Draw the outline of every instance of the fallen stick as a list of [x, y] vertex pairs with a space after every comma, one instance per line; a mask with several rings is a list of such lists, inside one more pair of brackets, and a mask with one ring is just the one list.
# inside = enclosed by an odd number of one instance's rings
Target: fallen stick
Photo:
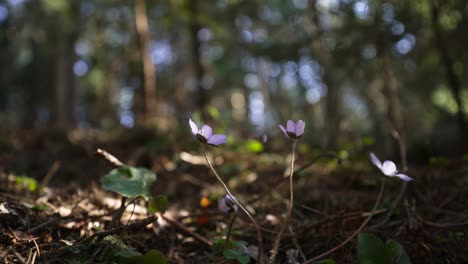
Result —
[[197, 233], [192, 231], [185, 226], [179, 222], [168, 217], [164, 215], [161, 215], [161, 217], [177, 229], [178, 229], [179, 232], [185, 235], [192, 237], [197, 240], [203, 243], [205, 246], [209, 247], [213, 246], [213, 243], [206, 238], [201, 235]]

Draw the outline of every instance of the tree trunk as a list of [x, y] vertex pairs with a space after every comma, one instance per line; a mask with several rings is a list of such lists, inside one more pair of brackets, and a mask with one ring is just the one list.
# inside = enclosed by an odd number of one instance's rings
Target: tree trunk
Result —
[[59, 129], [67, 129], [74, 128], [76, 125], [75, 111], [76, 107], [76, 77], [73, 70], [73, 66], [77, 59], [77, 55], [75, 51], [75, 45], [79, 36], [80, 28], [80, 11], [81, 1], [71, 1], [71, 18], [73, 26], [69, 29], [61, 27], [58, 27], [56, 31], [56, 50], [54, 54], [54, 89], [53, 87], [54, 95], [53, 111], [54, 121], [54, 126]]
[[156, 114], [156, 69], [151, 57], [150, 42], [148, 27], [148, 22], [146, 6], [145, 0], [135, 0], [135, 16], [136, 28], [138, 36], [141, 53], [142, 63], [143, 61], [144, 87], [144, 94], [145, 112], [144, 114], [145, 118], [145, 122], [148, 124], [153, 122]]
[[311, 5], [312, 20], [315, 26], [317, 36], [312, 44], [312, 48], [316, 59], [324, 70], [323, 81], [326, 85], [327, 89], [327, 93], [325, 99], [325, 105], [324, 118], [326, 126], [326, 147], [329, 149], [335, 149], [338, 145], [338, 138], [341, 120], [342, 120], [341, 99], [341, 91], [340, 84], [332, 74], [331, 65], [333, 65], [333, 56], [324, 44], [323, 37], [324, 33], [321, 27], [319, 17], [319, 12], [316, 7], [316, 1], [312, 1]]
[[468, 133], [466, 122], [466, 118], [463, 111], [463, 104], [461, 96], [461, 89], [460, 80], [455, 71], [453, 65], [453, 61], [449, 54], [443, 34], [442, 30], [439, 23], [440, 11], [440, 3], [436, 0], [432, 0], [432, 27], [434, 36], [439, 53], [442, 60], [443, 65], [445, 68], [447, 81], [457, 105], [457, 116], [460, 138], [464, 151], [468, 151], [468, 140], [466, 136]]
[[202, 82], [204, 75], [204, 70], [201, 59], [201, 52], [200, 48], [201, 44], [198, 38], [198, 33], [201, 28], [198, 17], [198, 0], [189, 0], [190, 24], [190, 29], [192, 49], [192, 60], [195, 74], [196, 90], [198, 95], [197, 100], [197, 104], [202, 117], [205, 121], [209, 119], [206, 107], [209, 101], [209, 96], [207, 92], [204, 88]]
[[401, 162], [404, 172], [407, 168], [406, 159], [406, 142], [404, 132], [404, 127], [401, 106], [399, 96], [398, 85], [395, 80], [391, 66], [389, 55], [385, 53], [382, 59], [383, 85], [384, 92], [386, 95], [388, 105], [387, 110], [388, 119], [390, 122], [390, 127], [391, 133], [397, 143], [395, 149], [397, 149], [400, 155]]

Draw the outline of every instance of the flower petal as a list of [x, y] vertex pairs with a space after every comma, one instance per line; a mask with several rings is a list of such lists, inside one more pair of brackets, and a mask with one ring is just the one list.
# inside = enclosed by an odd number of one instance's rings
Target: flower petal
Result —
[[395, 174], [395, 176], [400, 178], [402, 180], [408, 182], [408, 181], [412, 181], [414, 179], [404, 174]]
[[383, 162], [382, 167], [381, 169], [384, 174], [388, 176], [395, 176], [395, 175], [397, 172], [396, 166], [394, 162], [388, 160]]
[[280, 124], [279, 126], [280, 128], [286, 136], [288, 136], [286, 128], [282, 125]]
[[222, 199], [220, 199], [218, 203], [218, 209], [223, 212], [225, 213], [229, 213], [230, 212], [230, 208], [226, 205], [224, 198]]
[[201, 129], [201, 133], [199, 133], [207, 139], [213, 135], [212, 129], [211, 127], [207, 125], [203, 125]]
[[221, 144], [223, 144], [227, 142], [227, 136], [222, 134], [216, 134], [214, 135], [213, 135], [207, 139], [207, 143], [211, 145], [217, 146]]
[[192, 121], [192, 119], [189, 119], [189, 123], [192, 131], [192, 134], [196, 135], [198, 132], [198, 127], [195, 122]]
[[297, 137], [303, 136], [301, 135], [304, 133], [305, 123], [303, 120], [299, 120], [296, 122], [296, 126], [295, 133]]
[[290, 132], [295, 133], [296, 129], [296, 124], [293, 122], [295, 121], [289, 120], [287, 122], [287, 132]]
[[381, 170], [382, 170], [382, 164], [381, 162], [374, 153], [371, 152], [370, 155], [370, 160], [375, 166]]
[[233, 211], [237, 212], [238, 211], [238, 207], [234, 201], [232, 200], [234, 199], [238, 200], [233, 195], [233, 199], [228, 195], [225, 196], [225, 197], [219, 200], [218, 207], [220, 210], [226, 213], [229, 213]]

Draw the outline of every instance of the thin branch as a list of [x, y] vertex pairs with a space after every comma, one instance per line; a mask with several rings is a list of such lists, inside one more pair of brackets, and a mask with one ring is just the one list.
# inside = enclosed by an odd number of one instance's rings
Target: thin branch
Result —
[[463, 226], [468, 225], [468, 220], [456, 223], [438, 223], [425, 220], [420, 217], [418, 217], [418, 220], [422, 223], [427, 226], [438, 228], [443, 228], [441, 229], [450, 228], [459, 227]]
[[[339, 249], [345, 245], [349, 242], [363, 230], [374, 214], [372, 213], [364, 220], [364, 221], [358, 229], [344, 241], [342, 243], [335, 247], [311, 259], [305, 262], [304, 263], [304, 264], [311, 263], [320, 259], [334, 252]], [[382, 179], [380, 190], [375, 204], [372, 210], [372, 212], [375, 212], [379, 204], [384, 190], [385, 181], [386, 180]]]
[[94, 233], [93, 235], [80, 241], [79, 244], [82, 244], [90, 241], [95, 238], [101, 239], [107, 236], [116, 234], [120, 233], [125, 230], [136, 229], [146, 226], [156, 221], [158, 216], [154, 215], [150, 215], [150, 216], [144, 219], [136, 221], [130, 224], [117, 227], [112, 229]]
[[110, 164], [111, 166], [116, 167], [120, 167], [125, 166], [123, 162], [122, 162], [117, 158], [105, 150], [99, 148], [96, 150], [96, 154], [102, 158]]
[[192, 231], [185, 226], [179, 222], [168, 217], [164, 215], [162, 215], [160, 216], [174, 227], [179, 230], [180, 233], [187, 235], [191, 237], [192, 237], [200, 242], [202, 242], [205, 246], [210, 247], [214, 244], [211, 241], [204, 237], [199, 234]]

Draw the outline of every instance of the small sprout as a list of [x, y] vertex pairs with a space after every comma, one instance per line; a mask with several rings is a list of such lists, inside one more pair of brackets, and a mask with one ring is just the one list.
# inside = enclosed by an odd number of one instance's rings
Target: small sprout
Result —
[[397, 177], [404, 181], [408, 182], [413, 180], [412, 178], [404, 174], [398, 173], [398, 171], [394, 162], [389, 160], [385, 160], [383, 163], [379, 160], [375, 154], [371, 152], [370, 155], [370, 160], [376, 167], [380, 169], [385, 176], [392, 177]]
[[207, 144], [212, 146], [219, 147], [220, 144], [223, 144], [227, 142], [227, 136], [222, 134], [213, 134], [212, 129], [209, 125], [204, 125], [199, 129], [197, 125], [190, 118], [189, 122], [192, 132], [192, 133], [196, 138], [199, 142]]
[[[218, 206], [219, 210], [223, 211], [225, 213], [236, 212], [237, 214], [238, 210], [238, 207], [231, 197], [229, 195], [225, 195], [225, 197], [219, 200]], [[234, 196], [232, 197], [237, 200]]]
[[290, 120], [288, 120], [286, 125], [286, 129], [283, 125], [279, 125], [280, 129], [284, 132], [285, 135], [292, 139], [297, 139], [301, 137], [303, 135], [304, 131], [305, 123], [303, 120], [299, 120], [295, 123], [294, 121]]

